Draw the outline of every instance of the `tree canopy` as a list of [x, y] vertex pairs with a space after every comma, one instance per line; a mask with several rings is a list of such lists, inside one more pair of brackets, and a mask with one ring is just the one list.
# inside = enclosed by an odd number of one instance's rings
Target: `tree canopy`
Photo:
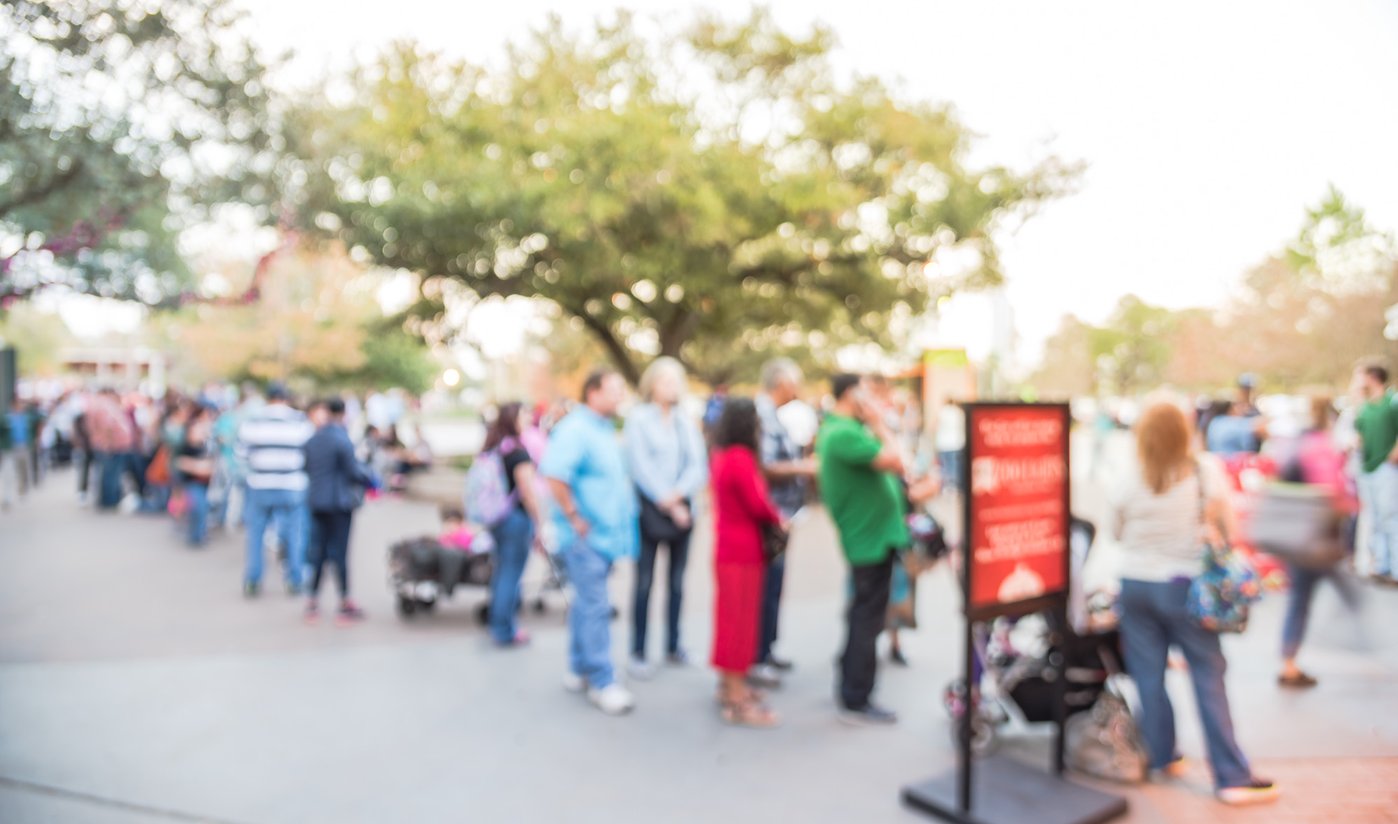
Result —
[[1398, 366], [1398, 258], [1391, 235], [1371, 225], [1362, 210], [1333, 187], [1307, 211], [1295, 239], [1245, 274], [1231, 300], [1217, 311], [1195, 308], [1176, 310], [1151, 305], [1128, 294], [1104, 324], [1097, 327], [1070, 316], [1046, 345], [1043, 365], [1029, 381], [1038, 392], [1071, 394], [1101, 392], [1129, 395], [1165, 383], [1190, 390], [1210, 390], [1229, 385], [1244, 371], [1258, 374], [1265, 387], [1294, 390], [1343, 384], [1357, 360], [1378, 357]]
[[184, 288], [189, 272], [177, 243], [181, 228], [212, 204], [235, 202], [265, 206], [274, 196], [266, 178], [273, 171], [279, 145], [268, 125], [269, 96], [264, 66], [241, 27], [241, 15], [228, 0], [67, 0], [60, 2], [9, 0], [0, 5], [0, 282], [0, 303], [51, 285], [154, 304], [169, 300]]
[[356, 71], [340, 104], [333, 87], [302, 108], [295, 117], [296, 149], [305, 164], [304, 221], [340, 237], [381, 264], [422, 274], [428, 323], [442, 323], [444, 296], [461, 289], [480, 297], [522, 295], [547, 299], [586, 328], [633, 381], [646, 357], [675, 355], [710, 381], [728, 378], [739, 358], [795, 348], [825, 350], [853, 340], [887, 343], [931, 296], [1000, 280], [996, 233], [1066, 187], [1074, 170], [1053, 159], [1025, 171], [970, 163], [972, 136], [947, 106], [903, 99], [879, 79], [840, 77], [832, 67], [833, 34], [821, 27], [801, 36], [782, 31], [764, 11], [741, 23], [705, 18], [652, 37], [627, 13], [582, 32], [571, 32], [556, 20], [510, 48], [500, 65], [449, 60], [404, 44]]

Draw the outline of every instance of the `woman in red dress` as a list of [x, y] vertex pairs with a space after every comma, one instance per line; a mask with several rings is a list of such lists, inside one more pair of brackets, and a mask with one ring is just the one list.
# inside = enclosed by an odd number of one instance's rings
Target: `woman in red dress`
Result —
[[748, 670], [754, 663], [758, 644], [760, 606], [764, 584], [763, 528], [781, 524], [781, 516], [769, 498], [768, 489], [758, 461], [759, 421], [754, 402], [745, 398], [732, 398], [727, 401], [714, 435], [714, 452], [711, 459], [711, 479], [716, 520], [716, 549], [715, 554], [716, 594], [714, 646], [712, 664], [720, 673], [720, 698], [723, 719], [730, 724], [758, 727], [776, 726], [777, 717], [747, 683]]

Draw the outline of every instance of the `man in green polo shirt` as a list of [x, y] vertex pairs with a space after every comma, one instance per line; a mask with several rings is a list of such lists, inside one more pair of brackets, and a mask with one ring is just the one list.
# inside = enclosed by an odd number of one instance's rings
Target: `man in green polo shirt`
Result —
[[839, 700], [844, 721], [863, 724], [892, 724], [897, 715], [870, 702], [875, 683], [877, 666], [876, 641], [884, 626], [889, 598], [895, 550], [908, 545], [904, 498], [899, 478], [903, 471], [902, 459], [868, 395], [868, 388], [861, 376], [842, 374], [831, 381], [835, 406], [822, 425], [816, 443], [822, 497], [839, 531], [842, 548], [851, 568], [853, 594], [847, 613], [847, 640], [840, 661]]
[[1375, 579], [1385, 583], [1395, 583], [1393, 575], [1393, 555], [1398, 549], [1398, 427], [1398, 414], [1393, 390], [1387, 387], [1389, 376], [1384, 366], [1369, 364], [1357, 368], [1354, 379], [1364, 403], [1356, 417], [1355, 426], [1361, 440], [1362, 471], [1358, 479], [1361, 506], [1367, 522], [1367, 542], [1370, 558], [1370, 573]]

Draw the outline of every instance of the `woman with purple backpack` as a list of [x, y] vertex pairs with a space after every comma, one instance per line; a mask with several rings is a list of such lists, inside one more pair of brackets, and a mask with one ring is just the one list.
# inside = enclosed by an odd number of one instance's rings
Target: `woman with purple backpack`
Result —
[[[522, 404], [515, 402], [502, 405], [488, 431], [481, 453], [482, 458], [491, 458], [499, 462], [510, 501], [506, 512], [488, 525], [495, 543], [495, 560], [490, 589], [489, 629], [493, 643], [502, 648], [521, 646], [529, 642], [529, 635], [518, 627], [517, 616], [520, 599], [520, 584], [530, 551], [538, 539], [541, 510], [536, 494], [536, 479], [534, 463], [522, 440], [521, 418]], [[473, 508], [468, 499], [468, 512]]]

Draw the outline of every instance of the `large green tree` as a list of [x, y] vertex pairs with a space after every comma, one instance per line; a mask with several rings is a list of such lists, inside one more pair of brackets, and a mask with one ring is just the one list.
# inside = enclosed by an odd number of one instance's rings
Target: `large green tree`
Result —
[[269, 93], [264, 80], [265, 68], [242, 28], [241, 15], [228, 0], [61, 0], [8, 0], [0, 5], [0, 305], [50, 285], [152, 303], [169, 301], [185, 287], [189, 273], [176, 242], [187, 221], [202, 219], [206, 207], [225, 202], [265, 204], [274, 198], [267, 182], [275, 164], [277, 143], [268, 126]]
[[351, 77], [352, 102], [331, 106], [320, 96], [300, 112], [298, 147], [306, 176], [306, 217], [384, 265], [419, 272], [429, 300], [448, 292], [433, 281], [451, 279], [479, 296], [522, 295], [547, 299], [584, 325], [626, 375], [634, 379], [646, 357], [676, 355], [710, 381], [728, 378], [741, 355], [862, 340], [890, 343], [889, 320], [919, 312], [929, 296], [1000, 280], [996, 232], [1064, 188], [1074, 171], [1051, 159], [1028, 171], [970, 164], [971, 135], [947, 106], [904, 99], [875, 78], [843, 78], [832, 67], [833, 36], [822, 27], [800, 37], [780, 30], [765, 11], [737, 24], [711, 18], [649, 38], [627, 13], [578, 33], [554, 21], [514, 47], [499, 64], [448, 60], [403, 44]]

